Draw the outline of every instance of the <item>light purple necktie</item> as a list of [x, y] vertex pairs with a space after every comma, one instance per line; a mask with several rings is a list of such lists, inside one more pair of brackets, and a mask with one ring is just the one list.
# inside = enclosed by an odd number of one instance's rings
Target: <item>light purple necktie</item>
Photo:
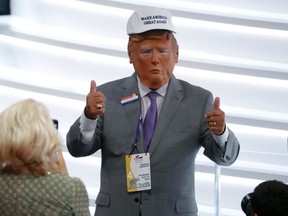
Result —
[[150, 98], [151, 104], [146, 114], [146, 116], [143, 125], [143, 131], [144, 147], [144, 151], [147, 152], [153, 135], [157, 119], [157, 104], [156, 99], [159, 93], [152, 91], [148, 93], [148, 97]]

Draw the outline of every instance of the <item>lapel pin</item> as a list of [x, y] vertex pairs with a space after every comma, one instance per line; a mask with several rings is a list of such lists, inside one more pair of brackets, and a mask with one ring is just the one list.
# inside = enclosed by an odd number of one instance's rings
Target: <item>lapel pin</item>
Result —
[[139, 98], [138, 94], [134, 93], [132, 94], [121, 98], [121, 104], [123, 105], [134, 102], [135, 101], [139, 99]]

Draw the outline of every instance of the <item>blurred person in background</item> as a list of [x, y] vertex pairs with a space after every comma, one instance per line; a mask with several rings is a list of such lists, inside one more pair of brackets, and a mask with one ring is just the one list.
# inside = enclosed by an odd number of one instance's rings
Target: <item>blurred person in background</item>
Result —
[[42, 104], [32, 99], [27, 99], [12, 105], [0, 113], [0, 194], [0, 216], [20, 216], [24, 215], [37, 216], [90, 216], [89, 208], [88, 195], [85, 187], [81, 179], [69, 177], [62, 153], [61, 142], [56, 128], [51, 118], [47, 108]]
[[264, 182], [263, 182], [256, 186], [253, 192], [248, 194], [243, 198], [241, 203], [241, 207], [246, 216], [288, 216], [288, 185], [281, 181], [275, 180], [269, 180]]

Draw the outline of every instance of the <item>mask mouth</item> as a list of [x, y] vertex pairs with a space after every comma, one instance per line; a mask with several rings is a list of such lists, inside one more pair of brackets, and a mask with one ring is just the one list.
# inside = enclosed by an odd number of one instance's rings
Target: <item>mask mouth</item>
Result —
[[247, 215], [245, 216], [250, 216], [252, 212], [252, 210], [250, 200], [253, 194], [254, 193], [250, 193], [246, 195], [245, 195], [242, 200], [241, 203], [241, 207], [242, 211]]

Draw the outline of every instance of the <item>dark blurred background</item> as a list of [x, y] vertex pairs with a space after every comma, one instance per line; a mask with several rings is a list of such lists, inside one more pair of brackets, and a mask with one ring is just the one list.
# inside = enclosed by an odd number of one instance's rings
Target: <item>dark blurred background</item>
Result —
[[0, 0], [0, 15], [10, 15], [10, 0]]

